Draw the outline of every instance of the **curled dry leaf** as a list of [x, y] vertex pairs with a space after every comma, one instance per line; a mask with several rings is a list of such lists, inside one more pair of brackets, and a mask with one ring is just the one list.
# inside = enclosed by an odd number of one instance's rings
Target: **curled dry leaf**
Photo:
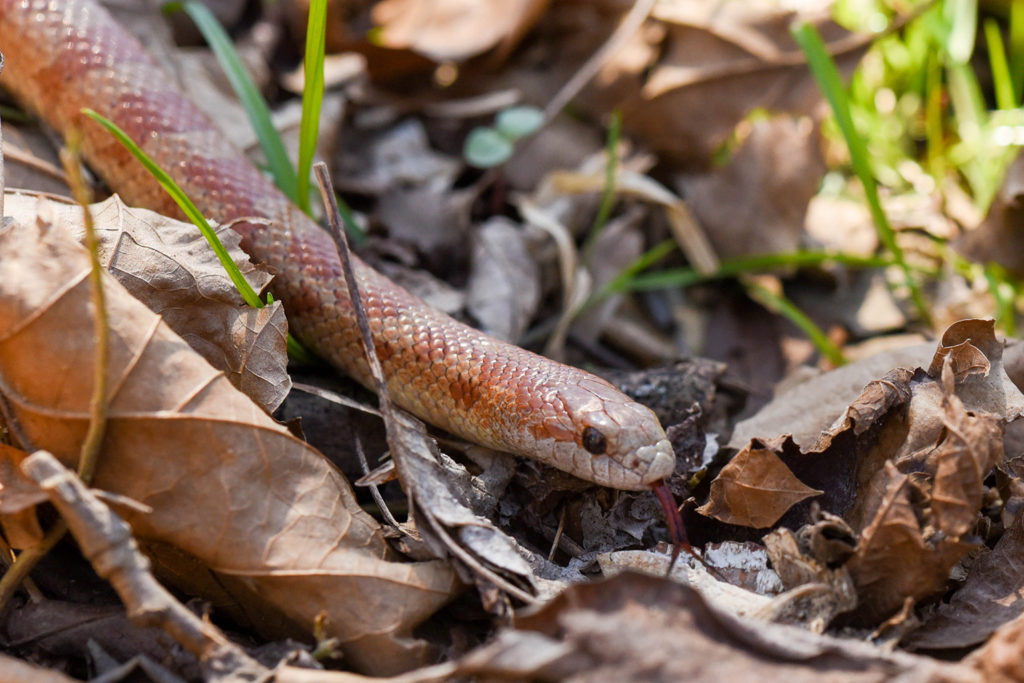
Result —
[[523, 556], [529, 554], [517, 542], [472, 509], [474, 505], [488, 504], [482, 492], [476, 491], [465, 468], [444, 457], [420, 420], [402, 411], [389, 409], [385, 414], [388, 425], [388, 442], [400, 481], [414, 501], [418, 520], [417, 528], [437, 557], [453, 556], [459, 559], [467, 580], [498, 587], [526, 602], [533, 602], [534, 584], [533, 572]]
[[[790, 438], [752, 442], [775, 453], [800, 481], [825, 491], [817, 500], [825, 510], [842, 517], [860, 538], [855, 552], [846, 565], [857, 588], [859, 605], [853, 617], [860, 623], [873, 624], [902, 608], [908, 597], [918, 601], [944, 589], [950, 569], [976, 544], [971, 535], [985, 497], [985, 477], [1003, 458], [1002, 438], [1005, 424], [1024, 414], [1024, 397], [1003, 371], [1001, 343], [995, 338], [992, 321], [968, 320], [954, 324], [946, 331], [929, 371], [897, 369], [872, 384], [847, 408], [844, 418], [821, 436], [813, 447], [801, 451]], [[807, 522], [806, 511], [796, 508], [782, 521], [793, 528]]]
[[[113, 278], [105, 277], [111, 344], [108, 367], [109, 421], [94, 485], [151, 506], [150, 514], [126, 506], [122, 513], [142, 542], [175, 549], [174, 564], [165, 567], [181, 581], [216, 585], [234, 600], [218, 606], [258, 631], [286, 628], [309, 633], [319, 613], [326, 613], [326, 635], [337, 637], [352, 666], [375, 673], [391, 673], [422, 663], [426, 646], [410, 638], [410, 630], [452, 596], [457, 582], [446, 562], [401, 563], [388, 548], [376, 522], [360, 509], [346, 480], [314, 450], [295, 438], [237, 390], [156, 316], [124, 291]], [[87, 428], [95, 352], [86, 255], [70, 236], [55, 226], [36, 221], [27, 224], [9, 223], [0, 235], [0, 391], [9, 407], [13, 430], [34, 447], [46, 448], [67, 463], [74, 463]]]
[[824, 493], [802, 483], [774, 452], [765, 448], [747, 447], [735, 456], [723, 469], [712, 483], [708, 502], [697, 511], [726, 523], [757, 528], [771, 527], [792, 506], [802, 501]]
[[891, 462], [886, 462], [884, 469], [871, 483], [865, 496], [870, 510], [869, 523], [862, 531], [856, 554], [847, 565], [861, 598], [856, 617], [864, 623], [876, 623], [899, 609], [907, 596], [919, 599], [931, 595], [946, 582], [951, 567], [972, 548], [974, 544], [940, 534], [933, 534], [917, 519], [926, 498], [911, 476], [900, 472]]
[[[90, 207], [100, 244], [100, 261], [129, 292], [157, 314], [199, 354], [228, 377], [231, 382], [270, 413], [278, 407], [290, 390], [286, 351], [287, 321], [279, 301], [258, 310], [246, 305], [210, 247], [194, 225], [146, 210], [126, 206], [116, 195]], [[33, 222], [41, 214], [79, 239], [85, 234], [80, 207], [33, 196], [12, 193], [5, 196], [5, 212], [21, 223]], [[259, 293], [270, 282], [271, 274], [254, 266], [238, 246], [240, 235], [223, 225], [214, 230], [252, 288]]]

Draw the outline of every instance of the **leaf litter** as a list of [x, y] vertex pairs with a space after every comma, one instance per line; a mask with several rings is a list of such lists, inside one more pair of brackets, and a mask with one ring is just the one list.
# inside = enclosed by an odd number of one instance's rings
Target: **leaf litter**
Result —
[[[591, 120], [559, 118], [521, 146], [503, 174], [473, 176], [457, 156], [465, 131], [509, 103], [547, 103], [615, 29], [622, 3], [485, 3], [454, 23], [458, 0], [430, 3], [389, 1], [351, 10], [341, 43], [362, 53], [368, 73], [341, 81], [335, 181], [356, 204], [369, 234], [363, 254], [418, 292], [509, 340], [534, 344], [547, 334], [571, 361], [628, 367], [638, 357], [673, 361], [692, 349], [728, 362], [692, 358], [669, 370], [633, 373], [632, 389], [658, 411], [678, 451], [677, 474], [670, 482], [708, 567], [683, 561], [671, 573], [663, 523], [650, 495], [596, 489], [565, 474], [442, 437], [439, 449], [415, 421], [402, 428], [404, 444], [370, 474], [399, 524], [384, 526], [363, 510], [376, 508], [314, 449], [268, 418], [287, 391], [280, 307], [247, 312], [188, 236], [192, 229], [109, 200], [92, 210], [113, 245], [102, 248], [114, 276], [163, 320], [136, 305], [114, 281], [111, 420], [96, 484], [100, 498], [126, 519], [163, 578], [256, 639], [335, 638], [343, 668], [421, 681], [448, 677], [718, 679], [727, 675], [766, 678], [982, 680], [1018, 674], [1021, 574], [1018, 563], [1024, 488], [1013, 423], [1024, 406], [989, 320], [962, 320], [949, 326], [940, 342], [894, 348], [768, 396], [767, 391], [810, 355], [789, 330], [747, 313], [713, 285], [642, 299], [615, 294], [580, 318], [570, 312], [658, 241], [672, 238], [697, 272], [712, 273], [722, 258], [824, 244], [860, 253], [874, 253], [874, 234], [836, 227], [827, 196], [812, 196], [822, 174], [819, 97], [787, 32], [795, 11], [770, 6], [660, 3], [623, 48], [607, 56], [577, 102]], [[80, 249], [73, 244], [79, 208], [8, 194], [0, 277], [2, 414], [15, 449], [0, 450], [0, 523], [12, 548], [30, 548], [42, 534], [37, 509], [45, 494], [20, 473], [27, 451], [46, 448], [71, 465], [88, 418], [92, 338]], [[606, 181], [598, 118], [617, 106], [626, 116], [617, 180], [621, 205], [587, 260], [577, 253]], [[863, 294], [844, 293], [844, 319], [827, 299], [821, 317], [862, 336], [904, 328], [899, 309], [881, 326]], [[844, 70], [856, 63], [870, 39], [840, 29], [823, 16], [798, 15], [817, 24]], [[329, 439], [345, 433], [380, 456], [380, 425], [346, 413], [344, 425], [308, 430]], [[51, 604], [69, 634], [89, 620], [68, 602]], [[947, 232], [950, 224], [925, 205], [906, 224]], [[979, 646], [959, 664], [905, 651], [951, 651]], [[1012, 219], [1015, 186], [1009, 181], [992, 220]], [[411, 91], [391, 87], [416, 76], [434, 85]], [[362, 23], [381, 28], [375, 45], [356, 29]], [[821, 268], [813, 277], [843, 283], [837, 269]], [[712, 155], [725, 149], [728, 162], [707, 173]], [[266, 274], [250, 270], [256, 290], [266, 287]], [[448, 67], [457, 70], [455, 82], [438, 89]], [[861, 213], [843, 219], [856, 228], [865, 224]], [[278, 679], [304, 676], [286, 665]], [[747, 118], [760, 106], [780, 113]], [[953, 293], [950, 316], [964, 303]]]

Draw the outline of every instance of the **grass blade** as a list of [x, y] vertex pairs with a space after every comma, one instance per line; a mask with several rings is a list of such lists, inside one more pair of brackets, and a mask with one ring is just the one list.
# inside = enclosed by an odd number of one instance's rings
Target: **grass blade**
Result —
[[311, 172], [318, 134], [320, 113], [324, 91], [324, 65], [327, 0], [311, 0], [307, 27], [304, 66], [305, 84], [303, 89], [298, 168], [298, 182], [296, 200], [298, 204], [304, 211], [309, 212], [311, 183]]
[[[230, 38], [208, 8], [196, 0], [187, 0], [183, 2], [173, 2], [164, 6], [164, 12], [181, 9], [191, 18], [216, 56], [238, 98], [241, 102], [257, 135], [271, 174], [277, 186], [293, 201], [297, 201], [297, 181], [295, 168], [288, 157], [283, 141], [272, 123], [269, 109], [262, 95], [250, 77]], [[308, 210], [308, 200], [304, 210]]]
[[101, 125], [129, 150], [134, 157], [148, 170], [188, 217], [198, 228], [213, 250], [230, 278], [247, 304], [260, 309], [264, 304], [248, 282], [244, 278], [236, 265], [203, 215], [176, 182], [159, 166], [116, 124], [91, 109], [82, 109], [83, 113]]
[[853, 169], [863, 186], [871, 215], [881, 242], [892, 255], [904, 274], [904, 280], [918, 313], [923, 320], [930, 323], [931, 318], [925, 299], [897, 241], [895, 234], [882, 208], [865, 141], [856, 130], [851, 113], [848, 95], [837, 68], [815, 28], [804, 22], [793, 30], [793, 36], [804, 52], [812, 72], [831, 107], [835, 118], [849, 149]]
[[999, 26], [994, 19], [989, 18], [984, 21], [984, 31], [987, 43], [996, 102], [999, 109], [1012, 109], [1016, 107], [1016, 96], [1010, 74], [1009, 62], [1005, 50]]
[[1009, 65], [1011, 81], [1014, 87], [1015, 101], [1020, 102], [1024, 94], [1024, 0], [1012, 0], [1010, 10], [1009, 51]]
[[842, 352], [812, 320], [782, 294], [774, 292], [770, 289], [750, 278], [744, 278], [744, 284], [750, 297], [766, 308], [786, 318], [800, 329], [812, 342], [819, 351], [824, 356], [835, 366], [840, 366], [846, 364], [847, 360]]
[[593, 225], [582, 248], [584, 262], [588, 261], [590, 255], [613, 210], [616, 200], [616, 181], [618, 173], [618, 148], [621, 137], [622, 123], [622, 117], [619, 109], [612, 112], [609, 124], [606, 145], [606, 160], [605, 180], [600, 203]]

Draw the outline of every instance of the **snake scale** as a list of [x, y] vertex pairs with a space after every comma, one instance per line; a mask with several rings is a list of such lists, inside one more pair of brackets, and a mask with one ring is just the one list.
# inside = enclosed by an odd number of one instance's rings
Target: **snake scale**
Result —
[[[0, 83], [59, 132], [81, 131], [85, 159], [126, 202], [174, 216], [182, 215], [169, 197], [117, 141], [80, 112], [88, 106], [119, 125], [176, 180], [204, 214], [220, 223], [231, 223], [242, 236], [242, 248], [255, 260], [271, 267], [276, 273], [271, 290], [284, 304], [293, 333], [328, 361], [368, 386], [372, 386], [335, 246], [326, 232], [293, 205], [264, 175], [226, 142], [224, 137], [158, 67], [139, 42], [94, 0], [0, 0], [0, 47], [6, 59]], [[603, 379], [490, 337], [439, 312], [357, 259], [354, 268], [363, 296], [374, 341], [393, 401], [426, 421], [476, 443], [540, 460], [583, 479], [614, 488], [637, 491], [656, 485], [673, 472], [675, 461], [671, 447], [654, 413], [625, 396]]]

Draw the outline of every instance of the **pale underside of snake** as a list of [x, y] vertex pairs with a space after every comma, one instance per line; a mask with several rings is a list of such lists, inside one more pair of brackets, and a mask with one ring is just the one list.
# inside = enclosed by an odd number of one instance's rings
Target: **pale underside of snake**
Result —
[[[179, 217], [176, 205], [117, 141], [80, 113], [87, 106], [114, 121], [175, 179], [207, 217], [233, 225], [243, 236], [242, 249], [277, 272], [271, 290], [284, 303], [292, 333], [329, 362], [372, 387], [335, 245], [327, 233], [295, 207], [266, 177], [226, 142], [225, 138], [156, 65], [139, 43], [92, 0], [0, 0], [0, 47], [6, 59], [0, 83], [62, 134], [80, 130], [86, 160], [129, 203]], [[673, 473], [674, 453], [655, 415], [597, 377], [492, 338], [437, 311], [357, 259], [354, 269], [362, 294], [375, 345], [393, 401], [419, 417], [454, 434], [486, 446], [540, 460], [576, 476], [609, 487], [630, 490], [648, 489]]]

